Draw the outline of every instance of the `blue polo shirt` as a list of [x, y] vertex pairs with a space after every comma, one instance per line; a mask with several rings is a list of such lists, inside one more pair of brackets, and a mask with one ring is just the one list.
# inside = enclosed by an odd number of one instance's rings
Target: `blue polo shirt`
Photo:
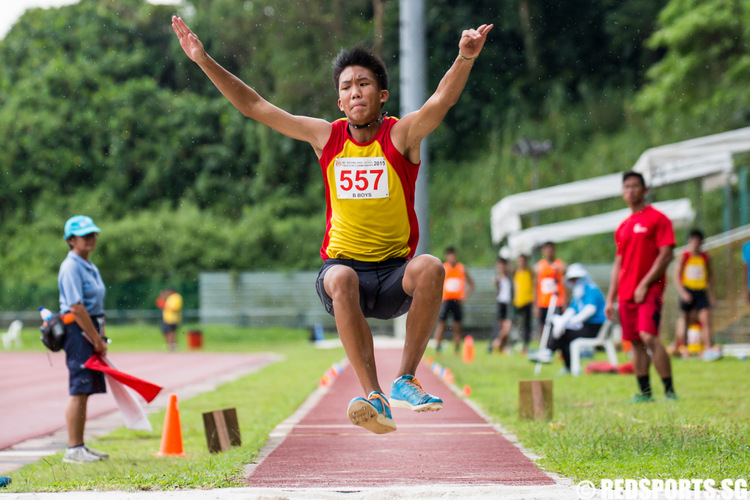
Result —
[[572, 297], [570, 305], [578, 314], [586, 305], [593, 305], [597, 308], [594, 315], [588, 319], [585, 323], [598, 324], [602, 324], [607, 320], [604, 312], [605, 306], [605, 299], [602, 293], [596, 284], [588, 278], [584, 277], [579, 279], [573, 289]]
[[60, 266], [58, 280], [60, 309], [61, 313], [69, 312], [72, 305], [78, 303], [83, 304], [89, 315], [94, 316], [102, 315], [104, 311], [105, 286], [103, 282], [99, 271], [95, 264], [84, 259], [71, 250]]
[[748, 266], [749, 271], [748, 274], [748, 283], [750, 283], [750, 241], [749, 241], [743, 245], [742, 250], [742, 256], [743, 260]]

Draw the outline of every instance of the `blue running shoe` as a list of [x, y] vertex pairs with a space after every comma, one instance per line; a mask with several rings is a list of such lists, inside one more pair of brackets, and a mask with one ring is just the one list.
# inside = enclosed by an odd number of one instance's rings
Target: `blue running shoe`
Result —
[[409, 409], [416, 411], [437, 411], [443, 408], [443, 401], [437, 397], [425, 392], [416, 378], [412, 375], [403, 375], [394, 381], [391, 387], [390, 400], [393, 407]]
[[360, 426], [376, 434], [383, 434], [397, 430], [396, 426], [391, 416], [391, 410], [389, 402], [383, 394], [373, 390], [366, 399], [359, 397], [353, 399], [349, 404], [347, 413], [351, 422], [355, 425]]

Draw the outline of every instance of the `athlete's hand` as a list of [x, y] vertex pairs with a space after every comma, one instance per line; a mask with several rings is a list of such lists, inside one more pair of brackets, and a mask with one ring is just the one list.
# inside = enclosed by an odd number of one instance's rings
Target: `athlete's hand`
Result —
[[181, 18], [174, 16], [172, 18], [172, 27], [179, 39], [180, 44], [187, 56], [193, 61], [198, 63], [207, 57], [202, 43], [184, 22]]
[[633, 298], [634, 302], [639, 304], [644, 302], [648, 289], [648, 287], [643, 285], [644, 284], [639, 284], [635, 290]]
[[474, 58], [478, 56], [482, 49], [487, 35], [494, 25], [490, 24], [490, 25], [485, 24], [475, 29], [464, 30], [459, 43], [459, 53], [466, 58]]
[[680, 295], [683, 302], [687, 304], [693, 303], [692, 302], [692, 296], [684, 289], [680, 291]]
[[609, 320], [613, 322], [616, 320], [615, 317], [615, 309], [614, 305], [612, 301], [607, 300], [605, 304], [605, 310], [604, 308], [605, 315]]

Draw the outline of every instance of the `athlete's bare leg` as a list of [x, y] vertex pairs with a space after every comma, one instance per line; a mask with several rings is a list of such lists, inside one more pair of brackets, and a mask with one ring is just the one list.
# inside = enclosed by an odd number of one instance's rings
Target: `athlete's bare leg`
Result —
[[[672, 376], [671, 367], [671, 362], [669, 356], [660, 339], [656, 336], [641, 331], [639, 334], [644, 345], [644, 353], [647, 357], [648, 355], [645, 351], [645, 349], [650, 350], [653, 363], [657, 372], [662, 379]], [[634, 363], [635, 371], [636, 375], [639, 375], [638, 370]], [[647, 370], [645, 373], [641, 373], [641, 375], [645, 375], [649, 373]]]
[[457, 354], [460, 350], [462, 338], [463, 340], [462, 323], [459, 321], [454, 321], [453, 326], [453, 337], [454, 349]]
[[437, 348], [438, 350], [442, 347], [442, 343], [444, 334], [446, 327], [446, 322], [444, 321], [439, 321], [435, 332], [435, 336], [437, 344]]
[[701, 332], [702, 342], [705, 350], [712, 349], [713, 345], [711, 330], [711, 322], [710, 313], [709, 309], [705, 308], [698, 311], [698, 319], [701, 325]]
[[646, 346], [642, 340], [632, 341], [634, 373], [636, 377], [645, 376], [649, 375], [650, 363], [650, 358], [646, 348]]
[[684, 346], [684, 353], [686, 358], [687, 352], [687, 335], [686, 331], [687, 327], [687, 315], [684, 311], [680, 311], [676, 322], [675, 329], [675, 336], [673, 344], [670, 348], [670, 350], [677, 354], [681, 345]]
[[359, 279], [355, 271], [347, 266], [335, 265], [328, 270], [324, 277], [324, 287], [326, 292], [333, 301], [334, 316], [339, 336], [348, 358], [366, 395], [374, 391], [382, 392], [377, 379], [372, 333], [360, 307], [359, 286]]
[[407, 265], [402, 284], [404, 291], [413, 298], [407, 319], [406, 328], [406, 336], [400, 369], [396, 377], [407, 374], [414, 375], [428, 343], [437, 318], [439, 313], [442, 300], [442, 289], [445, 271], [441, 261], [435, 257], [428, 255], [421, 255], [411, 260]]
[[498, 320], [498, 331], [499, 329], [498, 337], [496, 341], [493, 346], [493, 348], [497, 348], [502, 353], [507, 346], [509, 341], [509, 336], [512, 323], [508, 318], [503, 320]]

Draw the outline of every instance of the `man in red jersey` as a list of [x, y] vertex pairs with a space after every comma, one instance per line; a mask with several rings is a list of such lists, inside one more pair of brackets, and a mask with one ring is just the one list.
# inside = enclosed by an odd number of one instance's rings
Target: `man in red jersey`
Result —
[[671, 260], [675, 241], [671, 222], [665, 215], [645, 202], [647, 189], [644, 178], [640, 173], [630, 171], [623, 174], [623, 198], [633, 213], [622, 222], [615, 233], [616, 253], [604, 312], [610, 320], [614, 320], [614, 299], [619, 296], [619, 313], [623, 339], [632, 342], [634, 370], [640, 390], [632, 402], [653, 402], [649, 378], [650, 362], [652, 359], [655, 367], [663, 382], [667, 399], [677, 399], [673, 386], [670, 359], [658, 335], [662, 306], [662, 298], [666, 282], [665, 272]]
[[[442, 400], [425, 392], [414, 375], [428, 342], [440, 308], [444, 270], [440, 260], [430, 255], [415, 256], [418, 234], [414, 203], [415, 182], [420, 164], [420, 146], [423, 138], [433, 131], [460, 97], [474, 62], [481, 51], [492, 24], [463, 31], [458, 46], [458, 54], [433, 94], [420, 109], [398, 120], [381, 114], [382, 107], [389, 97], [387, 71], [379, 58], [361, 48], [342, 50], [333, 63], [333, 80], [338, 96], [338, 106], [347, 118], [330, 123], [326, 120], [290, 114], [270, 103], [208, 56], [198, 38], [179, 17], [173, 17], [172, 26], [186, 55], [200, 67], [228, 100], [243, 114], [289, 137], [309, 143], [318, 157], [325, 183], [327, 220], [321, 255], [324, 261], [316, 285], [318, 293], [327, 311], [334, 316], [341, 341], [367, 398], [357, 397], [350, 402], [347, 413], [351, 422], [378, 434], [396, 430], [391, 414], [391, 405], [419, 411], [434, 411], [442, 408]], [[366, 317], [386, 319], [401, 315], [410, 311], [401, 365], [388, 398], [383, 393], [377, 379], [372, 336]]]

